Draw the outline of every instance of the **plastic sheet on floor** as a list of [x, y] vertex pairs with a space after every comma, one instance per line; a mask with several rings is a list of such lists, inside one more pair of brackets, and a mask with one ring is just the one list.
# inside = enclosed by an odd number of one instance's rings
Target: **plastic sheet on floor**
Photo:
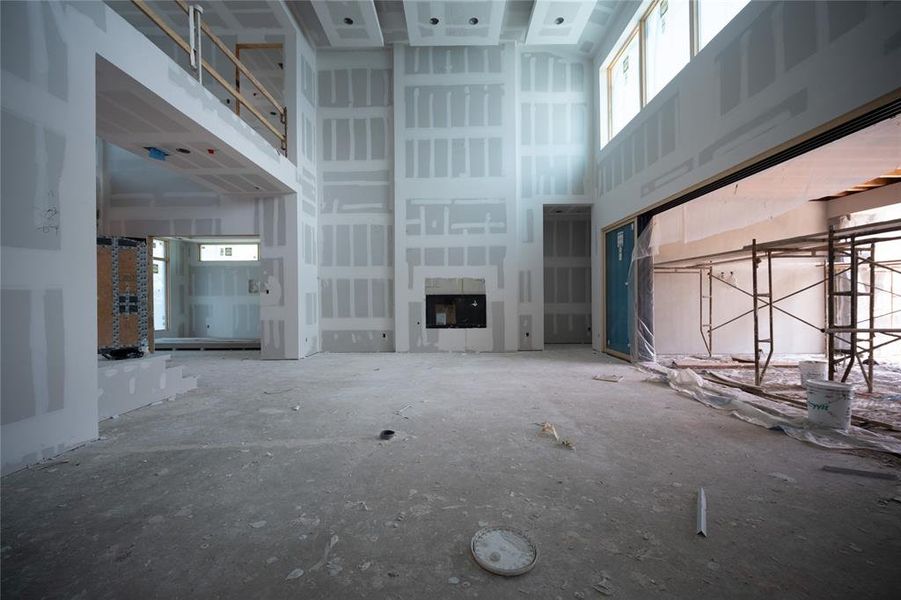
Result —
[[733, 416], [750, 423], [773, 430], [780, 430], [793, 438], [831, 449], [868, 449], [901, 455], [901, 439], [853, 426], [847, 431], [814, 427], [808, 424], [805, 412], [743, 391], [709, 382], [690, 369], [669, 369], [655, 363], [641, 363], [641, 368], [656, 375], [658, 381], [668, 384], [671, 388], [712, 408], [730, 411]]

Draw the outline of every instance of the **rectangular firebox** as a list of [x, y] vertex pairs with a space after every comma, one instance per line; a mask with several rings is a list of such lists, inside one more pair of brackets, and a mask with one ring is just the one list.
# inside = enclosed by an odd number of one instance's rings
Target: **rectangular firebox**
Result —
[[487, 308], [484, 280], [474, 279], [426, 279], [426, 327], [432, 329], [487, 328]]

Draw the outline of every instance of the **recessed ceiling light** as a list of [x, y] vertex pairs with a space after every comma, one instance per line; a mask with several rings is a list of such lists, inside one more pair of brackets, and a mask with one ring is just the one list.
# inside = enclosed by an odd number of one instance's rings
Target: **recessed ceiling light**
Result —
[[479, 19], [475, 17], [473, 17], [469, 19], [469, 23], [472, 25], [476, 25], [479, 23]]
[[189, 154], [192, 152], [188, 149], [179, 147], [181, 148], [176, 148], [176, 151], [183, 154]]
[[433, 17], [429, 19], [430, 24], [435, 25], [436, 25], [439, 23], [439, 19], [435, 17]]
[[352, 18], [346, 17], [343, 20], [344, 24], [348, 25], [352, 25], [354, 24], [354, 20]]
[[560, 25], [564, 23], [564, 18], [562, 17], [557, 17], [554, 22], [555, 24]]

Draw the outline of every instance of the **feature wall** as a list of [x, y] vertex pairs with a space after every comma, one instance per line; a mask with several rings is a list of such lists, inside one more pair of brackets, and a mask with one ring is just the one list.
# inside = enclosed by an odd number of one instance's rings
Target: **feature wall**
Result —
[[[517, 292], [515, 155], [516, 151], [515, 66], [516, 52], [512, 43], [496, 47], [396, 47], [394, 55], [395, 141], [395, 257], [396, 347], [398, 351], [512, 351], [517, 349]], [[487, 310], [487, 329], [426, 329], [425, 324], [425, 279], [430, 278], [465, 278], [485, 279]]]

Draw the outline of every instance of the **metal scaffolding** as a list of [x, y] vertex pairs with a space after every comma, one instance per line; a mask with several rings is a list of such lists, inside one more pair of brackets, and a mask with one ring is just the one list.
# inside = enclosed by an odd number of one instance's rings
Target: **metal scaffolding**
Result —
[[[762, 384], [775, 350], [774, 316], [778, 312], [822, 333], [825, 337], [829, 380], [847, 381], [856, 361], [870, 392], [874, 389], [873, 370], [876, 350], [901, 339], [901, 329], [876, 327], [876, 320], [897, 313], [900, 309], [876, 316], [876, 291], [881, 291], [897, 297], [901, 295], [893, 290], [877, 287], [876, 270], [901, 274], [900, 261], [876, 261], [876, 248], [880, 244], [901, 239], [901, 219], [841, 229], [830, 228], [827, 232], [763, 243], [755, 241], [739, 250], [655, 264], [654, 272], [697, 274], [699, 279], [700, 332], [709, 356], [713, 356], [713, 332], [750, 314], [753, 318], [755, 385]], [[776, 297], [773, 282], [774, 265], [781, 259], [811, 262], [811, 266], [825, 271], [819, 280]], [[751, 308], [721, 323], [713, 323], [714, 281], [748, 295], [751, 300]], [[779, 303], [824, 284], [825, 324], [816, 324], [782, 307]], [[751, 265], [751, 290], [746, 290], [714, 272], [715, 267], [749, 260]], [[862, 303], [867, 316], [859, 320]], [[876, 342], [877, 335], [887, 336], [887, 340]], [[845, 311], [840, 305], [847, 302]]]

